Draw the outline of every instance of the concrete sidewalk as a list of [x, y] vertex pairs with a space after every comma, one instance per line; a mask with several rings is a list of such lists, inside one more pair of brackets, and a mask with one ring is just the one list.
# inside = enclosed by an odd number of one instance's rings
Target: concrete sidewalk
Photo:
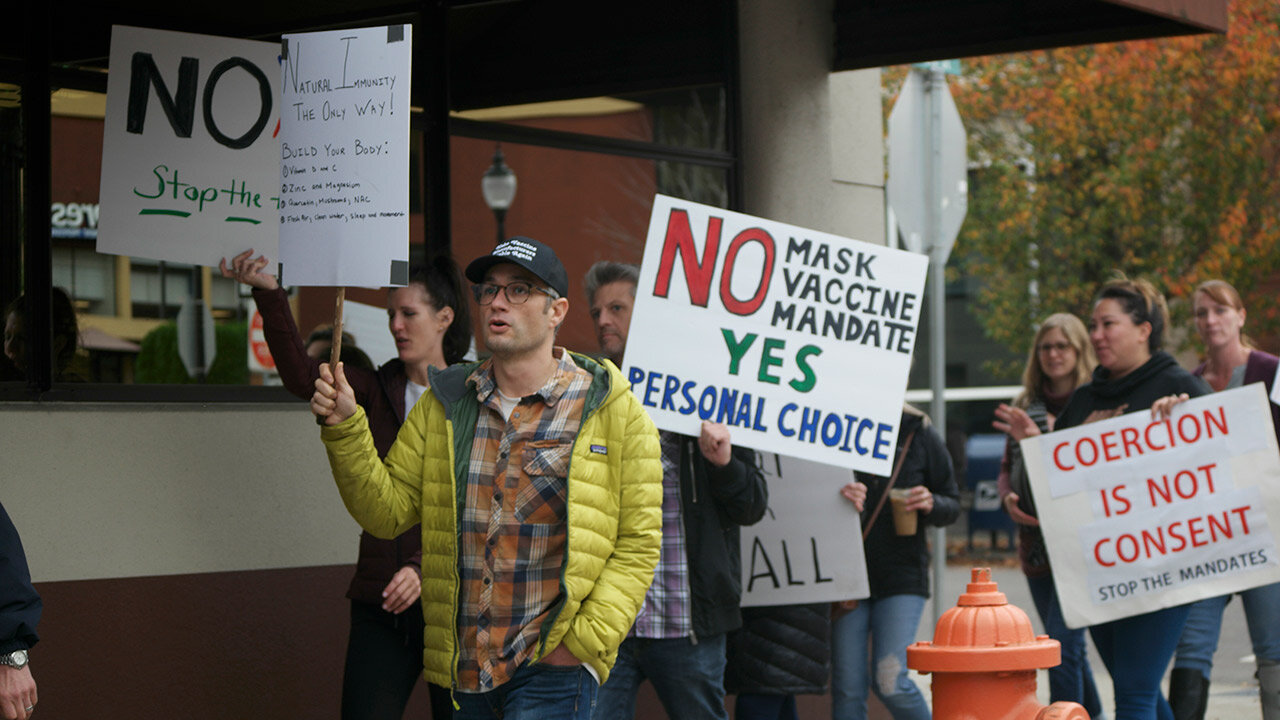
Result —
[[[1206, 720], [1241, 720], [1261, 717], [1257, 680], [1253, 677], [1254, 667], [1251, 647], [1240, 602], [1236, 601], [1229, 604], [1224, 615], [1221, 640], [1216, 655]], [[992, 578], [1011, 603], [1027, 612], [1037, 635], [1044, 632], [1036, 612], [1024, 577], [1019, 568], [993, 565], [977, 565], [992, 568]], [[940, 596], [946, 601], [945, 607], [953, 606], [971, 578], [971, 565], [948, 564]], [[1090, 641], [1089, 650], [1091, 666], [1108, 717], [1114, 717], [1113, 690], [1111, 680]], [[917, 640], [932, 640], [934, 628], [931, 603], [927, 608], [917, 636]], [[1048, 684], [1047, 671], [1043, 670], [1038, 674], [1038, 694], [1041, 702], [1048, 704]], [[930, 701], [929, 676], [911, 672], [912, 676]]]

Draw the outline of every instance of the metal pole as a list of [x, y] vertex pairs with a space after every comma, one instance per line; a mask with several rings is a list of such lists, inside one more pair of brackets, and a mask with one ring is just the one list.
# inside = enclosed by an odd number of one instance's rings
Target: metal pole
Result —
[[192, 303], [195, 350], [196, 365], [195, 380], [202, 383], [206, 380], [210, 363], [209, 356], [214, 349], [205, 346], [205, 339], [204, 302], [202, 288], [202, 274], [199, 265], [192, 265], [190, 272], [190, 295]]
[[51, 191], [50, 51], [52, 32], [52, 5], [26, 3], [22, 11], [22, 35], [23, 49], [21, 101], [22, 125], [22, 149], [26, 163], [22, 192], [24, 294], [28, 304], [25, 318], [27, 339], [26, 377], [30, 390], [41, 393], [48, 391], [55, 379], [51, 329], [52, 253], [50, 213]]
[[[930, 258], [930, 375], [933, 394], [931, 413], [934, 425], [945, 442], [947, 435], [945, 389], [946, 385], [945, 272], [946, 251], [941, 237], [942, 159], [941, 127], [942, 95], [945, 90], [945, 77], [941, 69], [933, 68], [928, 73], [927, 91], [929, 100], [926, 126], [929, 139], [928, 168], [926, 187], [927, 244]], [[935, 624], [949, 604], [943, 599], [950, 596], [943, 589], [946, 558], [946, 534], [944, 528], [939, 527], [932, 530], [933, 558], [933, 607]]]
[[167, 270], [165, 260], [158, 261], [159, 281], [159, 288], [160, 298], [158, 308], [158, 318], [163, 321], [166, 317], [167, 313], [167, 288], [166, 284], [167, 276]]

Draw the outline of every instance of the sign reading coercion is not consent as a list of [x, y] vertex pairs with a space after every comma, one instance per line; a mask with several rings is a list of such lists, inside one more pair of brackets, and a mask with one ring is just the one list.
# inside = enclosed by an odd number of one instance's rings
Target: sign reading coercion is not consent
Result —
[[378, 287], [408, 283], [409, 145], [409, 98], [411, 55], [411, 25], [380, 27], [285, 35], [281, 47], [282, 99], [279, 163], [281, 281], [301, 285]]
[[703, 419], [730, 425], [735, 445], [889, 476], [920, 313], [927, 261], [924, 256], [659, 195], [655, 197], [624, 362], [624, 376], [659, 428], [696, 436]]
[[211, 266], [250, 247], [271, 259], [277, 258], [277, 147], [275, 133], [279, 117], [278, 45], [271, 43], [113, 25], [105, 118], [97, 247], [99, 252]]
[[1023, 440], [1022, 448], [1065, 619], [1070, 627], [1081, 627], [1280, 581], [1280, 563], [1272, 524], [1280, 515], [1280, 459], [1265, 391], [1262, 383], [1201, 397], [1178, 406], [1171, 418], [1154, 421], [1146, 410]]

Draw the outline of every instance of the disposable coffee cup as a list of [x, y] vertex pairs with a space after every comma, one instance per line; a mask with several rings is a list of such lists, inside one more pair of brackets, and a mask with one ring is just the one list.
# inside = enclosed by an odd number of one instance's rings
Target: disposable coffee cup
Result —
[[917, 530], [918, 510], [907, 510], [906, 506], [911, 496], [911, 489], [895, 488], [890, 490], [890, 501], [892, 505], [894, 526], [896, 534], [900, 536], [914, 535]]

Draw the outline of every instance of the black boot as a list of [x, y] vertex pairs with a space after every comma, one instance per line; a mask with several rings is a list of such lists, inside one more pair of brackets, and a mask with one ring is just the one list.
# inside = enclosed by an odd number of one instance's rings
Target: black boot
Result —
[[1169, 701], [1175, 720], [1203, 720], [1206, 713], [1210, 682], [1199, 670], [1188, 668], [1174, 668], [1171, 673], [1170, 680]]
[[1280, 665], [1260, 664], [1257, 673], [1259, 680], [1263, 720], [1280, 720]]

